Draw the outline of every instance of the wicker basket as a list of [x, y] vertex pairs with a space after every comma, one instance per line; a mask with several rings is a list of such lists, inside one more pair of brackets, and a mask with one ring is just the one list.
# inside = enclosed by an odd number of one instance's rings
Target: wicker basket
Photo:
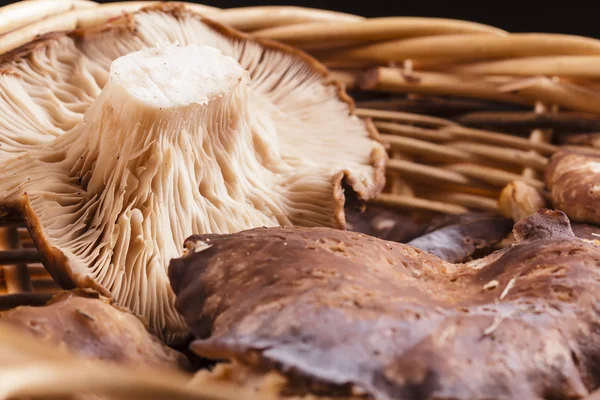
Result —
[[[330, 67], [333, 76], [343, 82], [357, 101], [357, 114], [372, 121], [389, 145], [388, 186], [375, 202], [399, 209], [458, 214], [473, 210], [496, 211], [498, 193], [510, 180], [522, 180], [543, 190], [542, 175], [550, 155], [559, 149], [555, 139], [564, 133], [600, 131], [600, 40], [581, 37], [546, 34], [511, 34], [496, 28], [475, 23], [453, 20], [397, 17], [369, 19], [335, 12], [295, 7], [252, 7], [223, 10], [195, 4], [186, 5], [216, 20], [256, 35], [282, 41], [304, 49]], [[0, 8], [0, 51], [5, 52], [24, 44], [36, 35], [97, 25], [126, 11], [133, 11], [154, 2], [125, 2], [100, 5], [90, 1], [62, 0], [31, 0]], [[59, 288], [44, 269], [21, 221], [8, 215], [0, 220], [0, 269], [0, 309], [20, 304], [40, 304]]]

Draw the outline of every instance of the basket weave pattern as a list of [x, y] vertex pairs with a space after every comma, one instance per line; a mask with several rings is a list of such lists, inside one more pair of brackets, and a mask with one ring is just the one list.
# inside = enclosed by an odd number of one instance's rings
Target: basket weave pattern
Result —
[[[500, 29], [471, 22], [438, 19], [395, 17], [370, 19], [336, 12], [295, 7], [249, 7], [223, 10], [196, 4], [185, 5], [220, 22], [255, 35], [280, 41], [305, 50], [330, 68], [332, 77], [344, 83], [356, 100], [356, 113], [374, 125], [389, 146], [390, 160], [387, 167], [387, 185], [384, 192], [373, 202], [396, 208], [436, 213], [463, 213], [472, 209], [496, 211], [499, 191], [511, 180], [522, 180], [539, 189], [543, 189], [543, 173], [550, 155], [559, 150], [556, 139], [566, 133], [600, 133], [600, 41], [589, 38], [550, 34], [510, 34]], [[98, 25], [125, 12], [131, 12], [155, 2], [125, 2], [100, 5], [91, 1], [61, 0], [46, 2], [33, 0], [0, 8], [0, 53], [6, 52], [27, 43], [37, 35]], [[22, 222], [0, 214], [0, 309], [17, 304], [41, 302], [59, 288], [44, 269]]]

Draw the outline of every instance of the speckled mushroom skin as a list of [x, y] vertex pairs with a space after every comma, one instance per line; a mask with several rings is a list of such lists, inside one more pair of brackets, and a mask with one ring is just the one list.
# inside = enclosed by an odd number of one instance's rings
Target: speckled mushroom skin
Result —
[[57, 347], [64, 347], [82, 356], [123, 364], [146, 365], [157, 368], [164, 368], [189, 370], [190, 366], [185, 356], [163, 344], [154, 336], [149, 333], [141, 320], [130, 312], [115, 306], [108, 300], [91, 291], [76, 290], [59, 292], [44, 306], [38, 307], [22, 306], [0, 314], [0, 324], [6, 324], [21, 329], [27, 334], [31, 334], [43, 341]]
[[170, 263], [170, 279], [177, 296], [176, 306], [198, 338], [191, 347], [199, 354], [216, 359], [235, 359], [252, 366], [280, 370], [296, 384], [296, 394], [306, 391], [330, 394], [364, 393], [380, 399], [486, 399], [579, 398], [600, 385], [600, 318], [596, 309], [600, 295], [600, 248], [575, 238], [563, 212], [543, 210], [517, 223], [514, 229], [515, 245], [467, 264], [451, 264], [407, 245], [384, 241], [353, 232], [322, 228], [277, 228], [255, 229], [235, 234], [193, 236], [186, 241], [187, 255]]
[[565, 151], [555, 154], [547, 168], [545, 176], [546, 184], [551, 193], [553, 207], [561, 210], [567, 214], [571, 220], [592, 223], [600, 223], [600, 171], [600, 157], [592, 155]]

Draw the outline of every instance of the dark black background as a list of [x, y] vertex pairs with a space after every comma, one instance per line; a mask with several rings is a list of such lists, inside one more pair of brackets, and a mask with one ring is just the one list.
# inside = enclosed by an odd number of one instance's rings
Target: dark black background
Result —
[[431, 1], [431, 0], [285, 0], [206, 0], [202, 3], [224, 8], [258, 5], [295, 5], [342, 11], [369, 17], [384, 16], [423, 16], [461, 19], [488, 24], [513, 32], [544, 32], [573, 34], [600, 38], [600, 2], [596, 0], [581, 2], [565, 0], [530, 1], [526, 0], [519, 1], [485, 0], [464, 2], [448, 0]]
[[[223, 8], [263, 5], [293, 5], [341, 11], [368, 17], [387, 16], [419, 16], [461, 19], [492, 25], [513, 32], [544, 32], [570, 34], [600, 38], [600, 4], [597, 0], [581, 1], [559, 0], [534, 1], [526, 0], [519, 1], [485, 0], [476, 1], [420, 0], [256, 0], [203, 0], [201, 3]], [[101, 2], [109, 1], [95, 0]]]

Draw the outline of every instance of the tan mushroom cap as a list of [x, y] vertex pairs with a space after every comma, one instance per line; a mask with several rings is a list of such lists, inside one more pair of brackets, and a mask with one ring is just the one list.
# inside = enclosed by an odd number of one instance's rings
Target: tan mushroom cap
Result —
[[338, 85], [329, 82], [324, 70], [313, 60], [284, 46], [252, 41], [180, 8], [149, 8], [102, 28], [47, 38], [26, 51], [17, 51], [4, 67], [15, 74], [5, 74], [0, 80], [1, 113], [14, 113], [16, 118], [0, 118], [0, 206], [20, 208], [48, 269], [63, 287], [90, 287], [115, 298], [118, 303], [147, 318], [152, 332], [173, 341], [188, 331], [176, 310], [166, 271], [169, 260], [182, 254], [184, 240], [192, 234], [231, 233], [255, 227], [285, 225], [345, 227], [343, 180], [363, 199], [373, 198], [382, 188], [385, 151], [380, 143], [372, 139], [364, 122], [351, 114], [351, 105]]
[[545, 172], [545, 180], [553, 207], [566, 213], [572, 221], [595, 224], [600, 224], [600, 212], [598, 205], [600, 198], [600, 157], [596, 155], [575, 152], [567, 150], [563, 150], [553, 155]]

